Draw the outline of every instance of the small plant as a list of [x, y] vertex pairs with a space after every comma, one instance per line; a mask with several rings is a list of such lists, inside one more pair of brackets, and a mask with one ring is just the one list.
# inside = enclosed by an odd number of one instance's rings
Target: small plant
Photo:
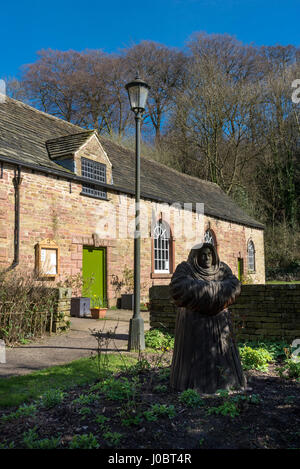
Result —
[[120, 441], [123, 437], [124, 436], [120, 433], [116, 432], [107, 432], [103, 434], [103, 438], [106, 440], [109, 446], [115, 447], [119, 445]]
[[157, 421], [158, 417], [162, 417], [169, 416], [167, 417], [172, 418], [177, 414], [173, 405], [168, 406], [165, 404], [153, 404], [150, 410], [144, 412], [144, 415], [148, 421]]
[[102, 429], [104, 428], [106, 423], [109, 421], [110, 421], [110, 419], [102, 414], [100, 414], [95, 418], [95, 422], [99, 424], [100, 428]]
[[161, 384], [157, 384], [159, 385], [156, 385], [153, 389], [154, 392], [161, 393], [166, 393], [168, 389], [166, 385]]
[[260, 348], [254, 349], [248, 346], [244, 346], [240, 348], [240, 353], [242, 365], [245, 370], [249, 370], [253, 369], [261, 371], [268, 371], [268, 364], [273, 361], [273, 357], [265, 348]]
[[237, 404], [247, 403], [254, 404], [256, 405], [261, 403], [261, 399], [259, 395], [255, 394], [253, 394], [248, 396], [246, 395], [240, 395], [233, 397], [232, 396], [232, 401]]
[[170, 376], [170, 368], [161, 368], [163, 369], [159, 370], [157, 377], [158, 381], [165, 381], [169, 380]]
[[285, 349], [289, 349], [289, 345], [286, 341], [282, 340], [265, 340], [258, 339], [260, 340], [253, 341], [249, 341], [242, 343], [238, 344], [240, 348], [246, 346], [250, 347], [254, 349], [264, 349], [268, 351], [272, 356], [274, 360], [276, 360], [285, 356]]
[[143, 419], [142, 413], [138, 411], [137, 410], [135, 401], [128, 401], [128, 402], [124, 404], [122, 408], [119, 412], [118, 415], [120, 416], [122, 425], [125, 426], [137, 425], [141, 423]]
[[280, 367], [276, 368], [276, 370], [281, 378], [290, 379], [295, 379], [300, 382], [300, 362], [296, 362], [292, 359], [291, 358], [287, 358], [284, 364]]
[[164, 349], [168, 350], [174, 348], [174, 336], [173, 336], [169, 333], [160, 329], [151, 329], [153, 330], [146, 331], [145, 334], [145, 345], [147, 348], [151, 348], [156, 350], [160, 350]]
[[107, 306], [107, 299], [99, 296], [98, 297], [95, 293], [91, 299], [91, 308], [95, 308], [100, 309], [105, 308], [106, 310]]
[[228, 415], [233, 418], [238, 415], [239, 415], [239, 411], [235, 403], [229, 401], [225, 401], [223, 404], [217, 407], [212, 407], [207, 410], [208, 414], [220, 414], [226, 416]]
[[5, 440], [1, 443], [0, 444], [0, 449], [14, 449], [15, 445], [14, 447], [14, 443], [13, 441], [9, 443], [8, 444], [7, 440]]
[[296, 396], [290, 395], [292, 396], [288, 396], [284, 399], [284, 403], [289, 404], [293, 404], [295, 402]]
[[126, 286], [125, 287], [125, 293], [128, 294], [132, 293], [133, 292], [134, 284], [134, 273], [133, 269], [128, 268], [125, 264], [125, 266], [123, 270], [123, 278], [122, 285]]
[[199, 394], [196, 390], [192, 389], [187, 389], [181, 393], [179, 397], [179, 401], [185, 406], [195, 408], [203, 405], [204, 403]]
[[94, 329], [90, 330], [91, 335], [96, 339], [97, 343], [97, 354], [91, 358], [98, 360], [97, 361], [97, 364], [99, 376], [100, 381], [106, 379], [111, 374], [108, 368], [109, 368], [108, 358], [108, 354], [103, 352], [108, 350], [111, 339], [115, 338], [117, 328], [118, 326], [118, 322], [113, 330], [109, 330], [104, 333], [104, 328], [99, 330]]
[[113, 377], [106, 380], [102, 382], [101, 390], [108, 399], [115, 400], [129, 400], [134, 397], [139, 386], [136, 380], [129, 381], [127, 378], [123, 377], [117, 379]]
[[148, 360], [144, 358], [140, 358], [137, 362], [137, 363], [128, 367], [127, 371], [128, 373], [133, 375], [142, 373], [143, 372], [150, 370], [151, 366], [151, 365]]
[[95, 436], [91, 433], [88, 434], [76, 435], [75, 434], [69, 444], [69, 448], [72, 449], [98, 449], [99, 445], [97, 441]]
[[92, 410], [88, 407], [81, 407], [78, 412], [80, 412], [78, 413], [84, 417], [82, 417], [83, 419], [86, 415], [90, 415], [92, 412]]
[[96, 394], [82, 394], [77, 398], [72, 401], [72, 404], [76, 404], [83, 405], [91, 404], [98, 400], [99, 400], [100, 396], [98, 393]]
[[34, 429], [27, 430], [29, 431], [23, 433], [23, 442], [26, 448], [29, 449], [56, 449], [60, 444], [61, 440], [61, 436], [48, 438], [43, 439], [39, 439], [38, 436], [36, 429], [37, 427], [32, 428]]
[[7, 415], [3, 415], [1, 419], [4, 422], [9, 421], [23, 417], [28, 417], [33, 416], [37, 413], [37, 408], [35, 404], [29, 404], [31, 405], [24, 404], [18, 408], [15, 412], [12, 412]]
[[40, 405], [45, 408], [48, 409], [55, 407], [57, 405], [61, 404], [65, 396], [65, 395], [61, 390], [57, 389], [50, 389], [43, 394], [40, 399]]

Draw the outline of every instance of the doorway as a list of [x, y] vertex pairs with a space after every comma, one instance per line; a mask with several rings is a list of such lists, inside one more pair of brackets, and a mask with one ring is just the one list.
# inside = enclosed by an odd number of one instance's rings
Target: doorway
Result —
[[241, 282], [242, 281], [244, 272], [244, 259], [242, 258], [238, 258], [238, 278]]
[[83, 246], [83, 262], [82, 271], [83, 279], [85, 283], [85, 288], [84, 295], [91, 298], [91, 307], [98, 306], [104, 305], [107, 300], [106, 289], [106, 248], [96, 248], [87, 246]]

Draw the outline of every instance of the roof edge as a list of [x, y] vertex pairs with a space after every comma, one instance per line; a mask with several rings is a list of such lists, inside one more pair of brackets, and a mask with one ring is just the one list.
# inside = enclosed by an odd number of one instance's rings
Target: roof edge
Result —
[[[17, 166], [26, 168], [31, 169], [52, 175], [65, 178], [68, 180], [72, 180], [75, 182], [82, 183], [87, 182], [91, 183], [91, 181], [82, 177], [76, 175], [71, 172], [64, 171], [60, 169], [54, 169], [43, 166], [32, 164], [34, 163], [28, 163], [18, 160], [13, 159], [0, 155], [0, 161]], [[204, 215], [213, 217], [217, 219], [252, 228], [263, 230], [265, 229], [265, 225], [261, 223], [253, 221], [254, 222], [243, 223], [240, 221], [229, 218], [219, 216], [213, 213], [207, 212], [204, 211]], [[104, 187], [115, 192], [119, 192], [135, 196], [135, 191], [124, 188], [121, 186], [116, 186], [113, 184], [108, 184], [93, 182], [93, 184], [100, 187]], [[141, 191], [141, 197], [145, 199], [151, 200], [155, 202], [164, 203], [171, 205], [176, 202], [162, 198], [156, 197], [150, 194]], [[192, 205], [196, 205], [193, 202]]]

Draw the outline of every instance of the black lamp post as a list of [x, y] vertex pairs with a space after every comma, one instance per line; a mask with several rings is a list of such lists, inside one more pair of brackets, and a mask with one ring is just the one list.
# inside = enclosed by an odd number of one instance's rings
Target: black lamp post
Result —
[[142, 115], [145, 110], [146, 102], [150, 86], [137, 76], [135, 80], [127, 84], [125, 87], [128, 93], [131, 109], [135, 113], [136, 131], [136, 161], [135, 184], [135, 222], [134, 245], [134, 313], [132, 318], [130, 321], [129, 331], [128, 350], [145, 350], [144, 329], [144, 321], [140, 314], [140, 219], [139, 221], [140, 213], [140, 143], [141, 121]]

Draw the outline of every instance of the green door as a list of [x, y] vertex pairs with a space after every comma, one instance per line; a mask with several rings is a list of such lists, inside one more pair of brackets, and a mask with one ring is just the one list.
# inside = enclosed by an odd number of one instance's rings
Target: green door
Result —
[[84, 283], [84, 296], [90, 297], [91, 301], [91, 307], [101, 306], [101, 301], [103, 305], [106, 300], [106, 263], [105, 248], [84, 247], [83, 250], [83, 270], [82, 268]]
[[241, 282], [242, 280], [242, 279], [244, 271], [243, 258], [238, 258], [238, 278]]

